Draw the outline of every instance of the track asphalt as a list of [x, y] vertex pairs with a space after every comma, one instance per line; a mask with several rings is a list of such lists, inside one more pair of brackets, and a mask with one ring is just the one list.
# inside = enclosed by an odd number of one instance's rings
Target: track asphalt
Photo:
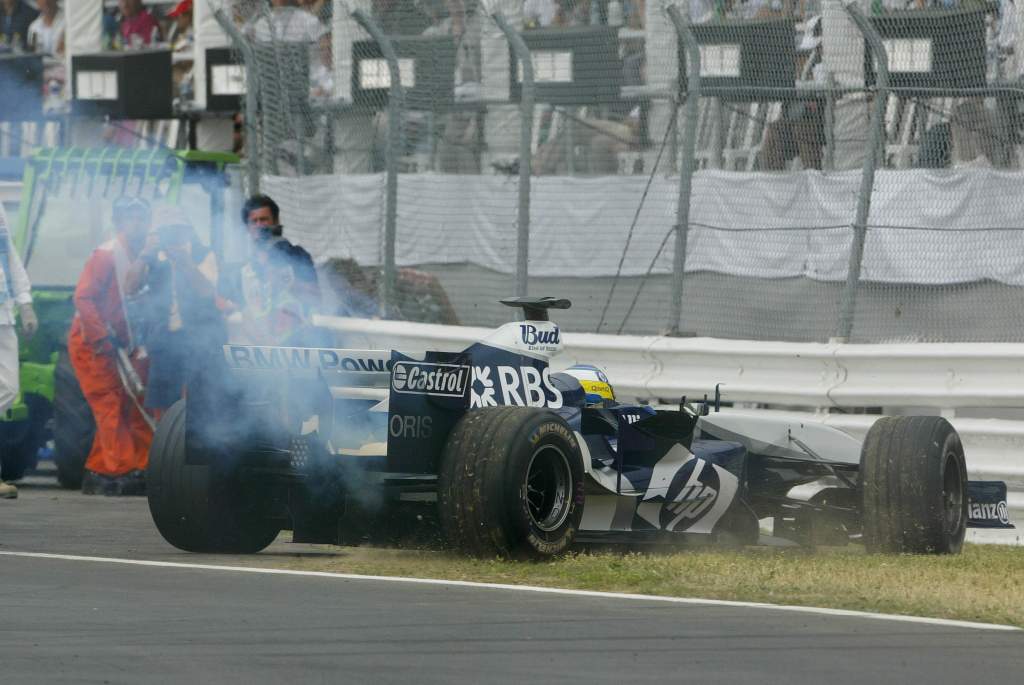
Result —
[[[565, 595], [303, 575], [271, 575], [224, 570], [116, 564], [74, 559], [0, 555], [0, 678], [4, 683], [78, 682], [405, 682], [428, 683], [534, 682], [899, 683], [1019, 682], [1024, 672], [1024, 631], [1009, 632], [730, 606], [665, 604], [618, 598]], [[144, 499], [89, 497], [57, 489], [50, 478], [32, 477], [15, 501], [0, 501], [0, 552], [50, 553], [206, 565], [251, 566], [254, 558], [187, 554], [167, 546], [152, 525]], [[259, 556], [260, 566], [273, 566], [273, 557], [333, 553], [279, 541]]]

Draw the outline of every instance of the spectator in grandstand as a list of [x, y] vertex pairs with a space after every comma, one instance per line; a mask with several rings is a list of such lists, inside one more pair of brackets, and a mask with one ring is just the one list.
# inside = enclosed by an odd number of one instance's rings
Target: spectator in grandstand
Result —
[[[633, 148], [645, 138], [647, 104], [624, 102], [619, 105], [608, 106], [597, 112], [583, 108], [572, 110], [553, 107], [542, 115], [541, 143], [533, 160], [534, 174], [566, 174], [570, 170], [568, 154], [583, 153], [573, 168], [583, 173], [598, 175], [613, 175], [619, 172], [619, 154]], [[645, 79], [645, 57], [642, 51], [626, 55], [622, 64], [623, 84], [627, 86], [640, 85]], [[571, 126], [573, 150], [569, 149], [568, 133]]]
[[247, 33], [254, 39], [260, 41], [280, 41], [317, 43], [327, 31], [326, 27], [311, 13], [298, 5], [298, 0], [271, 0], [271, 10], [269, 14], [259, 13], [254, 17], [247, 29]]
[[236, 26], [240, 28], [248, 27], [255, 19], [260, 11], [260, 0], [229, 0], [232, 18]]
[[160, 40], [161, 36], [159, 24], [149, 11], [142, 7], [142, 0], [119, 0], [118, 5], [120, 13], [120, 19], [118, 29], [118, 35], [120, 39], [120, 46], [127, 49], [134, 49], [149, 45]]
[[326, 27], [330, 27], [333, 19], [333, 3], [329, 0], [300, 0], [299, 5], [305, 10], [313, 15]]
[[193, 61], [190, 57], [194, 46], [193, 25], [193, 0], [182, 0], [168, 12], [166, 16], [173, 21], [168, 34], [168, 41], [172, 51], [176, 53], [172, 66], [172, 77], [176, 90], [176, 94], [184, 99], [188, 99], [192, 91], [193, 85]]
[[541, 28], [551, 26], [554, 22], [558, 14], [559, 8], [558, 3], [554, 0], [525, 0], [523, 10], [523, 14], [524, 28], [528, 29]]
[[387, 35], [419, 35], [432, 25], [429, 16], [423, 11], [415, 0], [373, 0], [372, 9], [372, 14]]
[[56, 0], [38, 0], [39, 15], [28, 28], [28, 43], [31, 51], [53, 56], [64, 52], [64, 16], [60, 11]]
[[[576, 171], [592, 175], [613, 175], [618, 173], [618, 155], [637, 145], [639, 120], [633, 116], [621, 121], [592, 117], [581, 111], [572, 111], [562, 108], [553, 108], [542, 116], [542, 126], [546, 125], [549, 131], [547, 139], [539, 146], [533, 161], [534, 173], [540, 175], [564, 175], [570, 173], [569, 154], [578, 155], [574, 159]], [[573, 149], [569, 149], [567, 138], [571, 126]]]
[[318, 54], [319, 58], [310, 68], [310, 81], [311, 95], [315, 97], [331, 97], [334, 88], [333, 69], [333, 49], [331, 37], [328, 33], [318, 40]]
[[783, 0], [737, 0], [728, 4], [724, 15], [730, 18], [748, 19], [763, 18], [783, 15], [784, 5]]
[[[439, 12], [434, 24], [423, 35], [450, 35], [456, 44], [455, 95], [457, 100], [475, 99], [479, 96], [481, 75], [480, 30], [481, 15], [476, 4], [465, 0], [446, 0], [445, 5], [446, 12]], [[443, 117], [437, 153], [439, 169], [445, 173], [479, 173], [480, 131], [477, 112], [468, 110], [450, 112]]]
[[954, 165], [965, 164], [990, 164], [995, 167], [1006, 168], [1012, 167], [1015, 162], [1014, 134], [1012, 116], [1003, 110], [989, 109], [982, 98], [966, 98], [954, 105], [949, 127], [951, 154], [951, 161]]
[[102, 45], [105, 50], [109, 50], [120, 49], [121, 45], [120, 30], [119, 31], [120, 19], [120, 12], [115, 8], [111, 10], [104, 10], [101, 18]]
[[[821, 101], [813, 98], [804, 98], [785, 103], [782, 117], [766, 127], [761, 153], [760, 165], [762, 170], [783, 170], [788, 162], [799, 156], [803, 168], [821, 169], [823, 147], [825, 143], [824, 114]], [[821, 63], [821, 24], [819, 16], [808, 21], [806, 31], [798, 47], [797, 74], [800, 80], [819, 79], [823, 72], [815, 67]]]
[[172, 50], [179, 51], [191, 47], [193, 40], [193, 0], [181, 0], [166, 16], [174, 21], [169, 33], [169, 42]]
[[27, 49], [29, 28], [39, 14], [22, 0], [0, 0], [0, 47], [5, 46], [9, 49], [22, 50]]
[[1018, 76], [1021, 68], [1015, 63], [1015, 57], [1018, 29], [1018, 21], [1014, 0], [999, 0], [997, 15], [994, 20], [993, 32], [994, 36], [994, 42], [989, 51], [993, 63], [993, 71], [996, 79], [1012, 79]]
[[[633, 29], [643, 29], [645, 26], [645, 0], [626, 0], [623, 3], [623, 9], [626, 26]], [[699, 23], [704, 20], [698, 20], [695, 16], [694, 5], [710, 5], [710, 0], [690, 0], [690, 14], [691, 22], [695, 23]], [[714, 15], [712, 12], [708, 12], [708, 18]], [[701, 16], [702, 12], [696, 15]]]

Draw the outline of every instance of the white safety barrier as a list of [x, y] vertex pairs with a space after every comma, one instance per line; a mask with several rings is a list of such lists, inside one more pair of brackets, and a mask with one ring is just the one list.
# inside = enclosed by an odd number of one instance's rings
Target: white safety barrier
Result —
[[[965, 407], [1024, 407], [1024, 344], [1002, 343], [814, 344], [652, 336], [622, 336], [564, 333], [565, 351], [554, 360], [554, 366], [563, 368], [577, 362], [600, 363], [614, 380], [619, 395], [642, 400], [673, 400], [683, 395], [694, 397], [710, 391], [720, 382], [731, 401], [811, 407], [838, 407], [842, 408], [910, 406], [949, 410]], [[389, 321], [318, 317], [321, 324], [360, 344], [411, 350], [456, 350], [491, 333], [489, 329]]]
[[[971, 478], [1005, 480], [1009, 488], [1009, 507], [1019, 529], [993, 536], [985, 530], [980, 538], [1020, 544], [1024, 541], [1024, 421], [955, 417], [957, 408], [1024, 408], [1024, 344], [982, 343], [926, 343], [861, 345], [764, 342], [704, 338], [680, 338], [563, 333], [565, 350], [551, 362], [554, 368], [564, 368], [578, 362], [596, 364], [605, 368], [620, 398], [671, 404], [683, 396], [698, 400], [720, 383], [725, 399], [734, 403], [801, 407], [799, 412], [778, 412], [802, 420], [820, 421], [863, 438], [877, 414], [828, 413], [828, 408], [847, 409], [881, 407], [898, 414], [903, 407], [926, 408], [947, 414], [963, 439]], [[492, 329], [318, 316], [317, 323], [336, 332], [345, 347], [457, 351], [487, 336]], [[733, 410], [762, 412], [766, 409]]]

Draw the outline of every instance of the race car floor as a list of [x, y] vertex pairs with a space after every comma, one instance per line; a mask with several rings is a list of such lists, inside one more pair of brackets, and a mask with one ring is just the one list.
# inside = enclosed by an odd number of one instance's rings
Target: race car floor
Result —
[[[610, 597], [551, 594], [312, 575], [252, 573], [208, 566], [254, 566], [255, 558], [185, 554], [168, 546], [154, 529], [144, 499], [89, 497], [57, 489], [47, 477], [33, 477], [22, 488], [19, 500], [0, 501], [0, 670], [4, 682], [356, 682], [421, 682], [425, 683], [536, 682], [710, 681], [728, 683], [909, 683], [1016, 682], [1024, 671], [1024, 633], [733, 606], [670, 604]], [[280, 555], [336, 553], [278, 542], [258, 557], [260, 567]], [[83, 556], [137, 560], [142, 564], [108, 563]]]

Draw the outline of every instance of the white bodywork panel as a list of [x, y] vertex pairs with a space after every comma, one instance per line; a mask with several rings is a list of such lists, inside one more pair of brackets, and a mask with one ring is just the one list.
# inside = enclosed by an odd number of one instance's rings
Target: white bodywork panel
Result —
[[[718, 438], [743, 444], [751, 454], [808, 459], [850, 464], [859, 464], [862, 442], [841, 430], [819, 423], [781, 418], [731, 414], [726, 411], [709, 414], [698, 419], [698, 430]], [[803, 443], [814, 454], [808, 454], [799, 443]]]

